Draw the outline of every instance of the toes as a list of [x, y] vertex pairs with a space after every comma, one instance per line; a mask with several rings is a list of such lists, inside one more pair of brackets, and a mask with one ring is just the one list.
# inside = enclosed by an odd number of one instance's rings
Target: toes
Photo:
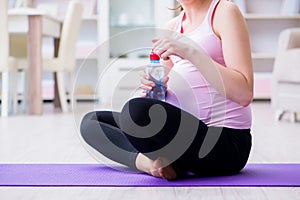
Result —
[[173, 168], [166, 159], [161, 158], [157, 158], [153, 163], [153, 167], [158, 171], [160, 177], [164, 178], [168, 180], [170, 180], [175, 179], [177, 175], [174, 169]]
[[160, 174], [159, 170], [157, 169], [151, 169], [149, 172], [149, 174], [155, 177], [162, 177]]
[[168, 180], [172, 180], [176, 178], [177, 176], [176, 172], [175, 171], [171, 166], [166, 166], [168, 167], [164, 167], [159, 169], [160, 176]]

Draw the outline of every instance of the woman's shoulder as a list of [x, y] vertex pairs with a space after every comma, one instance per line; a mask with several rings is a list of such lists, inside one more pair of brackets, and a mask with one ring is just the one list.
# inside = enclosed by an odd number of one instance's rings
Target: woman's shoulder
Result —
[[230, 1], [224, 0], [220, 0], [220, 2], [216, 10], [215, 9], [214, 22], [213, 21], [215, 32], [217, 32], [219, 35], [219, 31], [223, 29], [223, 30], [227, 31], [228, 27], [236, 27], [236, 25], [243, 23], [244, 23], [244, 18], [237, 5], [234, 3]]
[[239, 9], [237, 5], [234, 2], [226, 0], [220, 0], [219, 4], [216, 10], [216, 14], [218, 14], [222, 16], [223, 18], [224, 16], [226, 20], [227, 17], [236, 16], [237, 14], [239, 15], [241, 14]]

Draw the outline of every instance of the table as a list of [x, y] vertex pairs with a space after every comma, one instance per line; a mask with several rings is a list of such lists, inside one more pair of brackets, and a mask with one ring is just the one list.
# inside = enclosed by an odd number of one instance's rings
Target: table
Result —
[[53, 55], [57, 55], [58, 50], [58, 46], [61, 30], [62, 25], [62, 21], [55, 17], [48, 14], [44, 11], [38, 9], [32, 8], [16, 8], [8, 11], [8, 15], [9, 33], [13, 35], [27, 35], [27, 48], [28, 70], [27, 95], [27, 106], [28, 114], [33, 115], [41, 115], [43, 111], [42, 110], [42, 104], [43, 102], [42, 95], [42, 37], [49, 37], [54, 38], [55, 51]]

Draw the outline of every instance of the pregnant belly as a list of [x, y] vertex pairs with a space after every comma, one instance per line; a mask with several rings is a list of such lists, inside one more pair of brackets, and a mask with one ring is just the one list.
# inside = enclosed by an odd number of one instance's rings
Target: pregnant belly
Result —
[[201, 120], [205, 121], [209, 120], [212, 101], [214, 95], [214, 91], [212, 91], [209, 85], [199, 72], [193, 67], [178, 70], [177, 68], [172, 69], [169, 75], [168, 92], [166, 98], [166, 102], [167, 102], [188, 112], [192, 114]]

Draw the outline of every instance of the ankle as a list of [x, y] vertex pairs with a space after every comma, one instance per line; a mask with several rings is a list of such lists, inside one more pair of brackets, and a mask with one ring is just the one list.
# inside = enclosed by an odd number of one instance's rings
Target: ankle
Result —
[[138, 153], [137, 157], [136, 158], [135, 165], [137, 169], [141, 171], [149, 173], [147, 172], [149, 171], [151, 166], [152, 166], [153, 161], [141, 153]]

